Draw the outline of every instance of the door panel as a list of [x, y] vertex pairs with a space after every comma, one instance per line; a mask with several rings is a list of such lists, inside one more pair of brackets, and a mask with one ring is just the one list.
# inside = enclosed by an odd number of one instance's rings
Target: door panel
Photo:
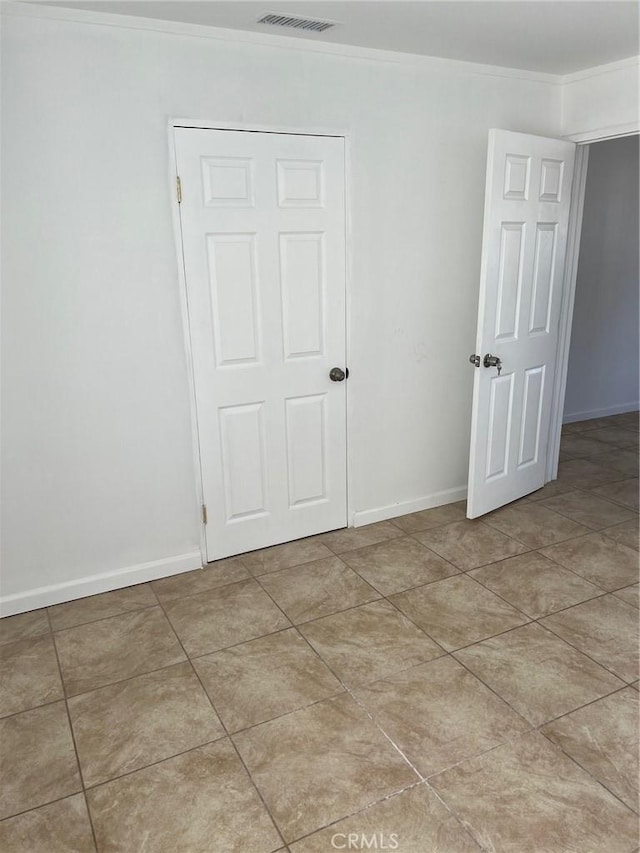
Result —
[[[553, 379], [555, 371], [562, 283], [575, 145], [564, 141], [496, 130], [491, 130], [489, 144], [476, 352], [482, 358], [474, 376], [468, 502], [468, 517], [474, 518], [544, 486]], [[483, 364], [485, 355], [497, 356], [502, 370]]]
[[207, 558], [211, 560], [346, 526], [346, 384], [329, 381], [331, 367], [345, 367], [345, 223], [344, 142], [341, 138], [179, 128], [175, 130], [177, 166], [183, 192], [180, 210], [203, 485], [208, 521], [206, 530]]

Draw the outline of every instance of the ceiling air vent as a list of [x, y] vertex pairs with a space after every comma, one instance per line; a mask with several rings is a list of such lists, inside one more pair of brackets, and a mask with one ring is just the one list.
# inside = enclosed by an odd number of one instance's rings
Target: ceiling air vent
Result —
[[282, 14], [272, 13], [267, 13], [258, 19], [257, 23], [266, 24], [276, 26], [294, 28], [300, 30], [315, 32], [322, 32], [335, 26], [334, 22], [301, 18]]

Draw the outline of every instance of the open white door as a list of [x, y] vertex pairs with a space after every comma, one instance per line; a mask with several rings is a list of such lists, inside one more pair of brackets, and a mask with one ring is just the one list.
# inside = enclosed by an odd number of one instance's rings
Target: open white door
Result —
[[204, 500], [207, 512], [206, 543], [208, 561], [346, 526], [346, 472], [345, 291], [345, 197], [344, 142], [342, 138], [177, 127], [175, 134], [177, 165], [182, 194], [180, 212]]
[[476, 365], [473, 394], [467, 517], [477, 517], [544, 486], [558, 339], [558, 332], [575, 150], [574, 143], [500, 130], [490, 130], [489, 141], [476, 350], [470, 361]]

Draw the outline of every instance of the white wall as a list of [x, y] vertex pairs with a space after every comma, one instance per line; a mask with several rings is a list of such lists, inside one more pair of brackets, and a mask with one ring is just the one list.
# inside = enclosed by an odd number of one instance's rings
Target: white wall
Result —
[[466, 483], [472, 372], [467, 360], [475, 339], [487, 134], [490, 127], [552, 135], [560, 134], [559, 90], [546, 82], [462, 71], [455, 64], [390, 62], [35, 17], [8, 16], [3, 23], [4, 395], [3, 591], [9, 612], [141, 580], [198, 564], [199, 526], [169, 184], [167, 122], [177, 116], [264, 125], [345, 129], [351, 134], [352, 247], [350, 401], [351, 502], [360, 522], [435, 503], [461, 497]]
[[576, 141], [593, 139], [640, 131], [639, 79], [640, 69], [640, 57], [633, 57], [622, 61], [586, 70], [563, 78], [562, 93], [562, 134]]
[[639, 195], [638, 136], [631, 136], [593, 144], [590, 147], [571, 339], [564, 412], [564, 421], [586, 419], [638, 408], [639, 362]]

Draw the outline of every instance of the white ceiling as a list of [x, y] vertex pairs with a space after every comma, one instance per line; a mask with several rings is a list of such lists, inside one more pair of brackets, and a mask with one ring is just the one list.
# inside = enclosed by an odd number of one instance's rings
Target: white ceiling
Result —
[[[469, 61], [554, 74], [566, 74], [639, 54], [639, 3], [628, 0], [423, 0], [419, 2], [372, 0], [282, 2], [278, 0], [235, 0], [229, 2], [181, 0], [48, 0], [47, 5], [67, 7], [254, 32]], [[322, 34], [303, 33], [292, 29], [257, 24], [256, 19], [267, 11], [335, 21], [340, 25]]]

